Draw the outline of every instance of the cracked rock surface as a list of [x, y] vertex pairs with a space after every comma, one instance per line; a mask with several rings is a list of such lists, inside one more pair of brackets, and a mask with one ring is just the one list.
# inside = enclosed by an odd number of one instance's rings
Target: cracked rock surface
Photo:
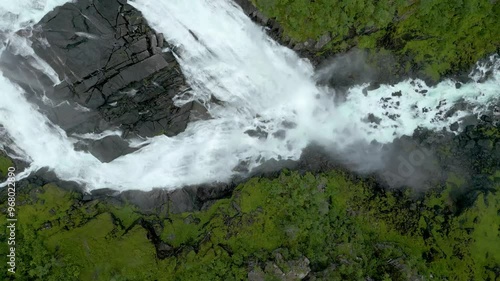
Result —
[[[92, 132], [101, 131], [107, 127], [120, 127], [126, 135], [130, 133], [144, 137], [149, 137], [161, 134], [173, 136], [185, 130], [188, 123], [206, 112], [202, 105], [191, 102], [179, 107], [175, 105], [172, 99], [178, 93], [189, 90], [178, 64], [162, 34], [158, 34], [148, 26], [141, 13], [122, 0], [103, 0], [93, 1], [81, 0], [74, 3], [68, 3], [57, 8], [42, 19], [35, 28], [33, 43], [34, 52], [47, 62], [57, 73], [63, 82], [57, 86], [51, 98], [57, 100], [71, 100], [82, 106], [98, 113], [98, 117], [86, 120], [89, 124], [80, 124], [79, 128], [70, 128], [81, 133], [82, 126]], [[109, 124], [102, 127], [102, 123]]]

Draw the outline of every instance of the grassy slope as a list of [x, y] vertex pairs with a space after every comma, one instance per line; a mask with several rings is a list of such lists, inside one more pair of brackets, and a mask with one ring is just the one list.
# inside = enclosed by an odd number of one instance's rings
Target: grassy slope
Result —
[[5, 180], [5, 179], [7, 176], [8, 172], [8, 168], [13, 166], [12, 160], [2, 154], [1, 152], [0, 154], [0, 180]]
[[[305, 256], [310, 260], [312, 270], [324, 275], [327, 280], [359, 280], [369, 276], [375, 280], [406, 280], [412, 276], [435, 277], [438, 281], [447, 276], [451, 280], [495, 280], [494, 270], [500, 268], [500, 215], [500, 193], [481, 194], [473, 206], [457, 216], [451, 215], [453, 201], [450, 196], [451, 184], [442, 192], [429, 194], [424, 198], [412, 199], [410, 192], [376, 192], [369, 182], [350, 180], [343, 173], [333, 172], [316, 176], [309, 174], [301, 176], [296, 173], [284, 172], [278, 179], [253, 179], [237, 188], [232, 198], [218, 201], [205, 212], [171, 214], [166, 218], [139, 215], [133, 207], [127, 205], [119, 208], [97, 201], [83, 203], [73, 194], [52, 185], [32, 189], [31, 193], [20, 196], [18, 242], [18, 280], [244, 280], [253, 264], [273, 262], [286, 273], [290, 265], [277, 258], [278, 252], [286, 262]], [[136, 220], [140, 217], [152, 224], [163, 241], [173, 247], [172, 256], [162, 260], [156, 257], [154, 245], [148, 240], [147, 232]], [[1, 232], [1, 252], [5, 252], [5, 234]], [[265, 272], [270, 280], [274, 280], [273, 273]], [[0, 278], [5, 281], [5, 272], [1, 271]]]
[[437, 79], [442, 75], [466, 69], [488, 54], [499, 51], [500, 45], [500, 1], [473, 0], [445, 1], [419, 0], [387, 0], [373, 1], [363, 0], [341, 1], [317, 0], [253, 0], [254, 4], [268, 16], [273, 17], [284, 27], [285, 35], [298, 41], [304, 41], [308, 39], [317, 39], [324, 34], [330, 33], [334, 39], [322, 51], [342, 52], [353, 46], [364, 48], [383, 53], [389, 50], [396, 54], [404, 68], [416, 71]]

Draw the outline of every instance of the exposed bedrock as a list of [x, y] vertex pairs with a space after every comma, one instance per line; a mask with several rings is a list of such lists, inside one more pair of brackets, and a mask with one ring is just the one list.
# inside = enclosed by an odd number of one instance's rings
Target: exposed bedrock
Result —
[[[162, 134], [173, 136], [183, 132], [189, 122], [207, 117], [206, 108], [193, 101], [177, 107], [172, 99], [178, 94], [190, 90], [183, 76], [181, 69], [162, 34], [158, 34], [149, 27], [141, 13], [128, 4], [126, 0], [80, 0], [59, 7], [49, 13], [31, 30], [18, 31], [19, 36], [30, 37], [35, 53], [53, 68], [62, 82], [54, 87], [52, 82], [39, 71], [30, 66], [28, 58], [6, 52], [2, 60], [3, 68], [9, 68], [7, 76], [20, 84], [48, 117], [53, 122], [62, 128], [69, 134], [99, 133], [105, 130], [118, 128], [124, 132], [122, 137], [132, 136], [149, 137]], [[102, 161], [107, 162], [133, 150], [127, 148], [126, 142], [117, 137], [109, 137], [99, 140], [99, 145], [87, 140], [77, 147], [81, 149], [87, 149]], [[50, 105], [42, 101], [42, 92], [51, 100]]]
[[56, 95], [66, 98], [72, 98], [84, 107], [97, 110], [104, 120], [121, 127], [128, 132], [133, 132], [145, 137], [161, 134], [172, 136], [182, 132], [193, 118], [193, 111], [204, 111], [203, 107], [192, 102], [179, 107], [174, 105], [172, 98], [180, 92], [189, 90], [181, 71], [162, 34], [156, 34], [147, 24], [141, 13], [122, 0], [106, 0], [91, 1], [81, 0], [74, 3], [68, 3], [47, 14], [40, 22], [41, 31], [34, 36], [38, 39], [33, 45], [36, 53], [51, 65], [64, 81], [58, 88]]

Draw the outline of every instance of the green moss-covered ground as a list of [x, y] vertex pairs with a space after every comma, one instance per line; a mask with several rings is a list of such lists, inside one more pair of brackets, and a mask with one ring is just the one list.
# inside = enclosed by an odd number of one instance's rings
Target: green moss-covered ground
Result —
[[467, 69], [478, 60], [493, 52], [498, 52], [500, 46], [500, 2], [483, 0], [438, 1], [426, 0], [382, 0], [378, 1], [356, 0], [349, 1], [307, 0], [251, 0], [267, 16], [275, 18], [284, 27], [284, 35], [298, 41], [304, 41], [310, 39], [318, 40], [322, 35], [331, 34], [332, 40], [319, 53], [328, 52], [339, 53], [355, 46], [382, 53], [390, 52], [396, 55], [403, 67], [436, 79], [443, 75]]
[[[294, 261], [309, 259], [312, 280], [366, 280], [369, 276], [373, 280], [409, 280], [413, 278], [441, 280], [496, 280], [500, 273], [500, 192], [479, 193], [474, 204], [458, 213], [455, 212], [455, 200], [450, 191], [457, 188], [455, 179], [437, 191], [423, 195], [405, 191], [382, 191], [369, 180], [358, 180], [340, 172], [335, 172], [313, 175], [285, 171], [276, 179], [252, 179], [236, 188], [231, 198], [218, 201], [206, 211], [180, 214], [169, 214], [165, 217], [140, 215], [134, 206], [127, 205], [119, 206], [98, 200], [82, 203], [79, 194], [68, 192], [54, 185], [34, 187], [18, 196], [18, 246], [17, 280], [246, 280], [249, 272], [266, 276], [267, 280], [278, 280], [276, 272], [285, 274], [297, 271]], [[0, 252], [6, 253], [5, 232], [0, 234]], [[1, 280], [10, 280], [5, 271], [0, 271]], [[163, 250], [163, 254], [157, 255], [157, 249]]]
[[14, 166], [13, 163], [10, 158], [6, 157], [3, 153], [0, 153], [0, 180], [4, 180], [7, 176], [8, 172], [8, 168]]

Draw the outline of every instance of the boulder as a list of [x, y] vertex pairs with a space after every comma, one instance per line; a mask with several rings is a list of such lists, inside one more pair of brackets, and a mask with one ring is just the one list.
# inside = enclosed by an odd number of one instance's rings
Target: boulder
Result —
[[108, 136], [102, 139], [94, 141], [91, 145], [88, 150], [97, 158], [102, 162], [110, 162], [118, 157], [132, 152], [137, 150], [129, 147], [127, 142], [120, 137], [115, 135], [116, 136]]
[[[150, 137], [167, 132], [171, 136], [183, 132], [190, 120], [208, 117], [205, 108], [189, 104], [180, 108], [174, 105], [172, 98], [183, 89], [188, 88], [179, 65], [170, 51], [163, 53], [161, 47], [165, 45], [163, 34], [157, 34], [147, 23], [142, 14], [123, 0], [100, 0], [90, 1], [80, 0], [73, 3], [64, 4], [46, 15], [35, 27], [33, 33], [33, 48], [36, 54], [47, 62], [64, 81], [50, 97], [58, 102], [70, 100], [90, 110], [76, 126], [64, 126], [84, 134], [80, 128], [93, 128], [88, 132], [97, 133], [98, 124], [82, 124], [83, 122], [108, 123], [110, 127], [120, 127], [126, 131], [124, 135], [131, 133], [145, 137]], [[190, 116], [195, 111], [196, 118]], [[58, 118], [71, 121], [71, 118]]]

